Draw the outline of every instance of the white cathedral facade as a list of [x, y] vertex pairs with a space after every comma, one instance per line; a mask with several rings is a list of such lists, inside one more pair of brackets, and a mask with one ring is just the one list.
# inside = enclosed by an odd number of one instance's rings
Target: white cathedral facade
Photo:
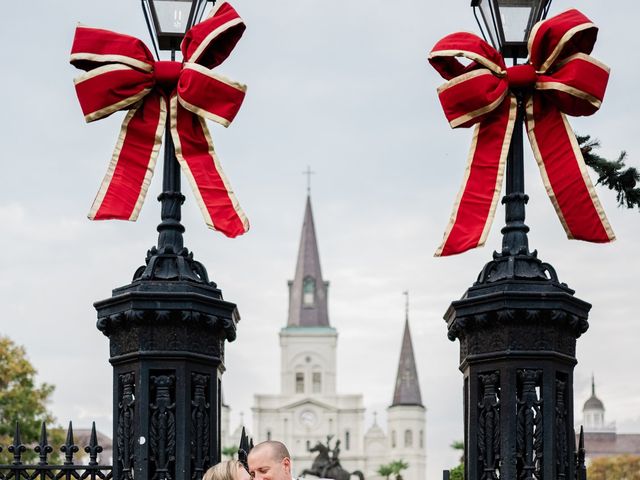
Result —
[[[360, 470], [367, 479], [380, 478], [376, 471], [380, 465], [401, 459], [409, 463], [409, 468], [401, 473], [404, 480], [426, 480], [426, 410], [423, 406], [407, 316], [405, 323], [395, 386], [388, 391], [392, 401], [387, 410], [386, 432], [376, 422], [367, 428], [364, 421], [365, 408], [362, 394], [342, 394], [336, 391], [337, 364], [336, 355], [338, 332], [329, 322], [327, 298], [329, 283], [323, 280], [310, 198], [308, 195], [306, 206], [294, 278], [289, 284], [289, 311], [286, 326], [279, 331], [281, 353], [279, 394], [255, 394], [253, 410], [253, 428], [249, 429], [256, 443], [270, 439], [282, 441], [289, 449], [292, 455], [294, 475], [311, 466], [316, 454], [308, 451], [318, 442], [326, 443], [328, 435], [332, 437], [331, 447], [340, 440], [340, 461], [343, 468], [349, 471]], [[239, 430], [229, 435], [229, 408], [223, 405], [222, 419], [223, 445], [237, 445]]]

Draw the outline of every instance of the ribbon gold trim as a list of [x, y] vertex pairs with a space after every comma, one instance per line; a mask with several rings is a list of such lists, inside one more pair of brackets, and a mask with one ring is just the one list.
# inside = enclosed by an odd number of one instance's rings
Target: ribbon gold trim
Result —
[[555, 90], [563, 92], [582, 99], [588, 102], [598, 109], [602, 106], [602, 101], [595, 97], [585, 92], [574, 87], [569, 86], [564, 84], [560, 82], [537, 82], [535, 85], [536, 90], [544, 91], [545, 90]]
[[[153, 65], [127, 56], [114, 54], [105, 55], [90, 53], [78, 52], [71, 54], [70, 59], [71, 62], [82, 60], [90, 61], [100, 63], [105, 63], [114, 62], [127, 65], [150, 73], [153, 69]], [[89, 27], [80, 27], [83, 28], [91, 28]]]
[[457, 128], [456, 127], [466, 123], [475, 118], [483, 115], [496, 109], [504, 100], [509, 93], [508, 89], [505, 89], [499, 98], [490, 104], [480, 108], [467, 114], [461, 116], [451, 121], [449, 125], [453, 128]]
[[504, 70], [497, 64], [474, 52], [461, 49], [457, 50], [444, 50], [432, 51], [429, 55], [428, 59], [439, 57], [457, 57], [461, 56], [477, 62], [494, 72], [497, 75], [501, 77], [506, 75], [506, 70]]

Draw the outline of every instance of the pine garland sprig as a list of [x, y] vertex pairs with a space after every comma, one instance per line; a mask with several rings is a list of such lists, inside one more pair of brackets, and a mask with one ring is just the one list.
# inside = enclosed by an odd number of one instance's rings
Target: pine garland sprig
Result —
[[619, 206], [626, 206], [626, 208], [638, 208], [640, 211], [640, 188], [636, 186], [640, 180], [640, 172], [634, 167], [627, 167], [625, 162], [627, 155], [625, 151], [621, 152], [617, 160], [613, 161], [608, 160], [598, 155], [594, 150], [600, 147], [600, 143], [597, 139], [593, 139], [588, 135], [583, 136], [576, 135], [578, 142], [586, 164], [594, 170], [598, 176], [597, 183], [603, 185], [616, 192], [616, 198]]

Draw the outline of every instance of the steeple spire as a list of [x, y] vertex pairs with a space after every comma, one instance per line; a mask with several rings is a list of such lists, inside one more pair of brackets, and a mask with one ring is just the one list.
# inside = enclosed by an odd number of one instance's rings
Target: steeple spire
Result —
[[307, 198], [294, 279], [289, 282], [289, 308], [288, 327], [329, 327], [327, 299], [328, 282], [323, 281], [310, 197], [308, 194]]
[[393, 401], [391, 406], [412, 405], [423, 406], [422, 401], [414, 354], [409, 324], [408, 303], [408, 292], [402, 292], [406, 296], [405, 315], [405, 321], [403, 337], [394, 394]]

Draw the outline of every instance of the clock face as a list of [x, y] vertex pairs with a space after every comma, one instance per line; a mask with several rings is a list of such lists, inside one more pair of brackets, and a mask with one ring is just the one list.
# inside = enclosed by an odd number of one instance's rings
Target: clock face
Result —
[[300, 422], [307, 427], [311, 427], [315, 425], [317, 421], [317, 416], [314, 412], [309, 410], [304, 410], [300, 415]]

